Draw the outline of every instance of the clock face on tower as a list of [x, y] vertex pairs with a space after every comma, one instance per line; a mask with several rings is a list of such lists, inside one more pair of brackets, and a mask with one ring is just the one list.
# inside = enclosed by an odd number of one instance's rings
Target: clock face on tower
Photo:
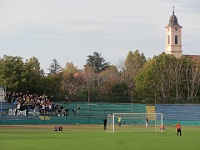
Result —
[[175, 27], [175, 30], [178, 31], [178, 27]]

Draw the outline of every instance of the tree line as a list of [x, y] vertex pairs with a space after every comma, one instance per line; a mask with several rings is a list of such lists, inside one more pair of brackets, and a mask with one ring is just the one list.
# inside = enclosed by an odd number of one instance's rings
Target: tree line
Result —
[[40, 67], [40, 63], [36, 57], [32, 57], [24, 62], [22, 57], [18, 56], [8, 56], [4, 55], [0, 60], [0, 85], [6, 86], [6, 91], [11, 94], [14, 92], [23, 92], [36, 93], [42, 95], [42, 94], [54, 97], [54, 101], [72, 101], [95, 102], [107, 102], [130, 103], [148, 103], [152, 104], [157, 103], [200, 103], [200, 63], [198, 59], [193, 59], [189, 56], [183, 56], [180, 58], [175, 58], [174, 56], [163, 53], [147, 60], [143, 53], [142, 54], [137, 50], [133, 52], [129, 51], [125, 60], [119, 60], [116, 65], [112, 65], [101, 56], [101, 53], [95, 52], [91, 55], [87, 56], [86, 64], [84, 65], [84, 69], [79, 69], [71, 62], [67, 62], [65, 67], [63, 69], [55, 58], [50, 65], [48, 74], [45, 74], [43, 70]]

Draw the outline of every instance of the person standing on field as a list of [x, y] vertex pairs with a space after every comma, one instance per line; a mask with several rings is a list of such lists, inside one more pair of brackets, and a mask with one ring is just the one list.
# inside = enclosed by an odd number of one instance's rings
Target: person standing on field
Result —
[[75, 117], [76, 111], [75, 107], [72, 111], [73, 111]]
[[148, 126], [148, 118], [147, 116], [145, 120], [146, 124], [146, 129]]
[[107, 119], [106, 116], [103, 120], [104, 124], [104, 130], [108, 129], [107, 128]]
[[77, 113], [79, 116], [80, 110], [80, 105], [77, 105]]
[[120, 128], [121, 126], [121, 116], [119, 114], [118, 119], [118, 124]]
[[176, 125], [177, 135], [178, 136], [179, 134], [181, 138], [181, 125], [179, 121]]

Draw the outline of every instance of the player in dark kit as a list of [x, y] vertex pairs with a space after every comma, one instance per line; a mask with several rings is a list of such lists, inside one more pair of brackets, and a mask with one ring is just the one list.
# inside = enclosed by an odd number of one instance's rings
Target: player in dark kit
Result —
[[176, 125], [177, 135], [178, 136], [179, 134], [181, 138], [181, 125], [179, 121]]
[[107, 119], [106, 116], [103, 120], [104, 124], [104, 130], [108, 129], [107, 128]]

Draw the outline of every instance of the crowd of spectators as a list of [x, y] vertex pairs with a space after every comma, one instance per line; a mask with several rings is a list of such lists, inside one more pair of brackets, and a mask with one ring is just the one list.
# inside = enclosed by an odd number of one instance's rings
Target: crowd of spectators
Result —
[[7, 93], [6, 98], [7, 96], [8, 102], [9, 102], [14, 104], [16, 109], [16, 113], [17, 115], [17, 111], [27, 111], [27, 114], [30, 110], [34, 110], [34, 109], [40, 112], [40, 113], [44, 113], [46, 111], [51, 111], [55, 112], [55, 115], [59, 114], [58, 113], [63, 111], [63, 106], [55, 105], [53, 101], [53, 97], [52, 95], [49, 99], [47, 95], [43, 94], [44, 95], [31, 94], [28, 92], [25, 93], [25, 94], [21, 92], [16, 92], [18, 93]]

